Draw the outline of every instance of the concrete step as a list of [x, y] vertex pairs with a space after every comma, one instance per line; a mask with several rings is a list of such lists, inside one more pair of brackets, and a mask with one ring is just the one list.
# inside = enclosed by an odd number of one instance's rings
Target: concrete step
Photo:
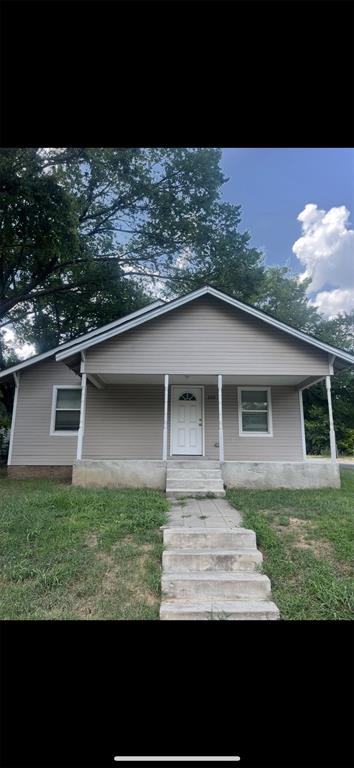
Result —
[[163, 601], [160, 608], [160, 620], [275, 620], [279, 619], [279, 612], [277, 607], [272, 601], [249, 601], [245, 600], [231, 601], [216, 601], [211, 603], [203, 602], [185, 602], [179, 601]]
[[224, 548], [228, 550], [243, 548], [256, 548], [256, 536], [254, 531], [240, 527], [232, 530], [227, 530], [224, 528], [205, 529], [205, 528], [163, 527], [164, 537], [164, 547], [167, 549], [222, 549]]
[[193, 459], [187, 460], [180, 459], [182, 460], [167, 460], [167, 471], [169, 468], [174, 469], [205, 469], [203, 470], [212, 469], [220, 469], [220, 462], [211, 460], [201, 459]]
[[201, 571], [227, 571], [231, 572], [236, 571], [255, 571], [261, 564], [263, 559], [260, 551], [255, 548], [241, 548], [232, 550], [220, 549], [168, 549], [163, 552], [163, 567], [164, 573], [172, 572]]
[[263, 600], [269, 598], [271, 591], [270, 580], [266, 575], [249, 572], [229, 572], [220, 571], [216, 572], [205, 572], [163, 573], [161, 581], [162, 593], [165, 599], [176, 598], [198, 602], [210, 601], [210, 599], [229, 600]]
[[225, 494], [223, 480], [219, 462], [205, 461], [197, 460], [195, 461], [178, 461], [168, 462], [167, 466], [166, 489], [167, 496], [181, 497], [181, 495], [188, 496], [205, 496], [208, 492], [222, 498]]
[[213, 478], [195, 479], [185, 476], [184, 480], [175, 478], [171, 478], [167, 474], [166, 490], [174, 488], [180, 489], [186, 487], [196, 490], [201, 490], [208, 489], [214, 487], [219, 490], [223, 490], [224, 486], [221, 477], [217, 478]]
[[181, 492], [183, 491], [193, 493], [201, 493], [204, 495], [208, 493], [220, 492], [225, 491], [221, 483], [205, 484], [194, 483], [190, 484], [181, 485], [177, 486], [176, 484], [167, 485], [166, 489], [166, 493], [171, 494], [175, 492]]
[[183, 483], [185, 479], [192, 480], [215, 479], [222, 480], [221, 469], [193, 469], [171, 468], [167, 467], [167, 479], [177, 479], [178, 481]]
[[166, 490], [166, 496], [169, 498], [182, 498], [186, 497], [199, 498], [203, 498], [209, 494], [213, 494], [214, 497], [221, 498], [225, 497], [226, 493], [224, 489], [223, 490], [211, 488], [202, 490], [196, 490], [185, 487], [182, 489], [172, 489]]

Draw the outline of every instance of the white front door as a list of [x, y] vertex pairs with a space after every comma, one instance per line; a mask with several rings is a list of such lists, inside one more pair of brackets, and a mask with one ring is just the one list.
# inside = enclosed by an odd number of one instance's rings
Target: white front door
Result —
[[172, 405], [171, 436], [172, 454], [203, 455], [203, 436], [202, 413], [202, 387], [188, 386], [172, 386]]

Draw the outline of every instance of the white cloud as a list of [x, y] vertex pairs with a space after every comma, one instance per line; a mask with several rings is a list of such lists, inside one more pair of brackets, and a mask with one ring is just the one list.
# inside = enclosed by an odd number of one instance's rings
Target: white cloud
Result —
[[[302, 235], [294, 244], [292, 249], [302, 265], [305, 269], [299, 276], [300, 282], [309, 277], [312, 281], [308, 293], [317, 293], [309, 302], [318, 307], [327, 316], [335, 316], [345, 311], [350, 312], [354, 307], [354, 230], [348, 226], [350, 213], [345, 206], [334, 207], [327, 211], [320, 209], [314, 204], [307, 204], [298, 217], [302, 225]], [[327, 289], [327, 285], [334, 288]]]
[[325, 315], [330, 319], [346, 312], [350, 313], [354, 307], [354, 289], [335, 289], [331, 291], [324, 291], [318, 292], [313, 300], [309, 302], [311, 304], [315, 306]]

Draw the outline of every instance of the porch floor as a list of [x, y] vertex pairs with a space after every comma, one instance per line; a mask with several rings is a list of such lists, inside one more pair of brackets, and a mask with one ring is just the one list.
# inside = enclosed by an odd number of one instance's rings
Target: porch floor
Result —
[[[184, 454], [173, 454], [167, 457], [167, 461], [174, 461], [172, 462], [188, 460], [209, 461], [210, 460], [208, 456], [205, 456], [197, 454], [192, 455]], [[217, 461], [219, 459], [212, 459], [213, 461]]]
[[164, 527], [171, 528], [178, 527], [212, 529], [226, 529], [231, 530], [241, 526], [242, 522], [241, 514], [228, 503], [225, 499], [217, 498], [213, 499], [205, 498], [191, 498], [178, 500], [171, 498], [171, 508], [169, 513], [168, 522]]

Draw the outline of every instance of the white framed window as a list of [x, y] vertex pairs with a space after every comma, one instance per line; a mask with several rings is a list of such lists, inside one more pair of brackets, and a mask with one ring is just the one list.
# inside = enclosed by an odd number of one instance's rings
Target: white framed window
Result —
[[273, 434], [272, 418], [271, 395], [271, 391], [270, 387], [238, 387], [239, 432], [240, 436], [255, 437], [267, 436], [272, 438]]
[[51, 418], [50, 431], [50, 435], [55, 436], [69, 436], [73, 435], [77, 436], [80, 423], [81, 399], [81, 385], [54, 385], [53, 388]]

